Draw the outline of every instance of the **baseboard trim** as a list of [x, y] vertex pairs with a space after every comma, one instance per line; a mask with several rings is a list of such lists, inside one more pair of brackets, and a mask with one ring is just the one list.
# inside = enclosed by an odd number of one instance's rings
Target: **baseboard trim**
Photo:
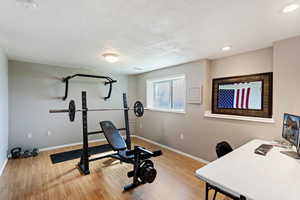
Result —
[[184, 152], [168, 146], [166, 145], [161, 144], [152, 140], [139, 136], [135, 135], [132, 135], [132, 137], [136, 137], [137, 138], [148, 142], [156, 145], [169, 150], [182, 155], [198, 161], [203, 163], [206, 164], [210, 163], [210, 162], [204, 159], [188, 154]]
[[[49, 147], [39, 149], [40, 152], [45, 151], [53, 150], [61, 148], [74, 146], [78, 145], [82, 145], [82, 142], [75, 142], [77, 143], [73, 143], [61, 145]], [[92, 143], [105, 141], [107, 140], [103, 138], [104, 139], [99, 139], [89, 140], [89, 143]]]
[[[159, 143], [141, 136], [136, 135], [132, 135], [132, 137], [136, 137], [137, 138], [145, 141], [156, 145], [174, 152], [190, 158], [196, 160], [205, 164], [207, 164], [210, 162], [206, 160], [189, 154], [171, 147]], [[42, 151], [46, 151], [53, 150], [61, 148], [74, 146], [76, 145], [80, 145], [83, 143], [81, 142], [76, 142], [78, 143], [73, 143], [61, 145], [49, 147], [39, 149], [42, 153]], [[104, 138], [102, 139], [97, 139], [88, 141], [91, 143], [100, 142], [106, 141], [106, 139]], [[1, 170], [0, 172], [2, 172]]]
[[0, 175], [1, 177], [3, 173], [5, 168], [8, 161], [7, 157], [0, 169]]

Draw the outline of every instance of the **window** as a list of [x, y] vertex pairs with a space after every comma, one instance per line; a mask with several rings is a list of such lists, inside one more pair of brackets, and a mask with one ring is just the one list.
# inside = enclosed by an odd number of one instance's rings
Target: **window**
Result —
[[153, 80], [148, 80], [147, 83], [147, 106], [149, 109], [166, 111], [177, 112], [184, 112], [185, 110], [185, 96], [186, 92], [185, 83], [185, 76], [183, 75], [178, 75], [180, 76], [176, 76], [159, 79]]

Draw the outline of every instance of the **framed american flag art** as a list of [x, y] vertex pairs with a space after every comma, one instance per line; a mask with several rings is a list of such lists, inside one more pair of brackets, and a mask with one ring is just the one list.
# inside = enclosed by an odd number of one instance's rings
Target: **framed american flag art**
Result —
[[252, 75], [229, 77], [223, 78], [213, 79], [212, 96], [212, 113], [217, 114], [225, 114], [247, 116], [268, 118], [272, 118], [272, 88], [273, 83], [272, 72], [267, 73], [257, 74]]

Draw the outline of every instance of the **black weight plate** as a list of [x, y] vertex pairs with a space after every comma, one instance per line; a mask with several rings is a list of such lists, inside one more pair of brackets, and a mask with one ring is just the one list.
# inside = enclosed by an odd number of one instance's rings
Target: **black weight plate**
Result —
[[76, 110], [75, 101], [73, 100], [72, 99], [69, 103], [69, 118], [72, 123], [75, 119]]
[[144, 181], [148, 183], [152, 183], [155, 179], [157, 175], [157, 173], [156, 169], [153, 168], [153, 167], [149, 167], [145, 169], [144, 176], [145, 180]]
[[144, 109], [143, 105], [140, 101], [136, 101], [134, 105], [134, 112], [137, 117], [142, 117], [144, 113]]
[[151, 183], [155, 180], [157, 173], [154, 167], [154, 163], [150, 160], [144, 160], [139, 166], [139, 178], [142, 183]]

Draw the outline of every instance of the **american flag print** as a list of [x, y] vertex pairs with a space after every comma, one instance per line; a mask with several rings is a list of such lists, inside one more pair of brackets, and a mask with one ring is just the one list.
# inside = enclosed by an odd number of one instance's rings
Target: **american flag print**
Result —
[[249, 109], [261, 109], [262, 93], [262, 81], [254, 81], [256, 82], [228, 84], [220, 85], [219, 84], [218, 97], [218, 108], [228, 108]]

